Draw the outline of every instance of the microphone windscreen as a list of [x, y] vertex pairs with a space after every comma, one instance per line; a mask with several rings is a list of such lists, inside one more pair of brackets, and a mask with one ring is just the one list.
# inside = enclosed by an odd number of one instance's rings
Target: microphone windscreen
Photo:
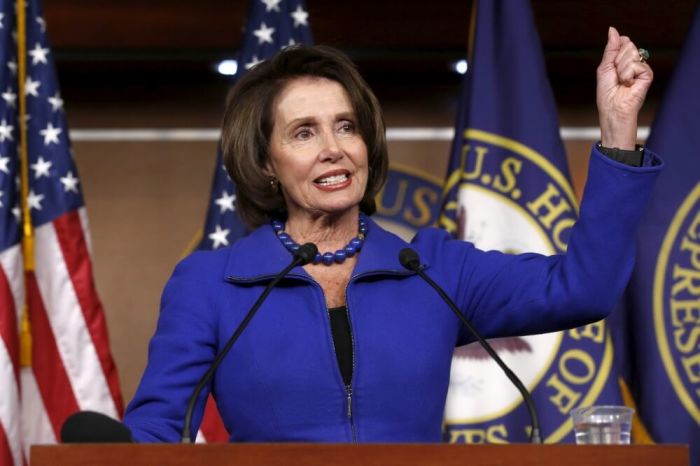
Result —
[[90, 411], [79, 411], [70, 416], [64, 423], [61, 430], [61, 441], [64, 443], [129, 443], [133, 441], [131, 431], [122, 423], [103, 414]]
[[313, 243], [309, 242], [300, 246], [298, 250], [294, 254], [295, 258], [300, 258], [303, 260], [299, 265], [303, 266], [304, 265], [311, 263], [314, 259], [318, 251], [317, 246]]
[[410, 248], [405, 248], [400, 251], [399, 256], [399, 261], [403, 267], [414, 272], [420, 268], [420, 259], [416, 251]]

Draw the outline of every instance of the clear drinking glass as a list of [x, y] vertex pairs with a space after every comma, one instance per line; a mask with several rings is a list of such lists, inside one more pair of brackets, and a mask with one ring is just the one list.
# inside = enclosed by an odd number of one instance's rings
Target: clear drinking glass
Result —
[[575, 408], [570, 412], [574, 427], [576, 443], [581, 445], [596, 444], [630, 444], [632, 415], [634, 411], [632, 408], [621, 406], [592, 406]]

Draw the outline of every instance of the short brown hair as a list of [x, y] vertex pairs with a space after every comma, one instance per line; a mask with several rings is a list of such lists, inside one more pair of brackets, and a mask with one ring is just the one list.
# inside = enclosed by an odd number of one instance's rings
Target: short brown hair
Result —
[[255, 66], [239, 79], [228, 96], [222, 126], [222, 148], [225, 168], [237, 187], [236, 203], [239, 215], [249, 227], [255, 228], [267, 222], [273, 217], [286, 217], [286, 206], [282, 194], [271, 188], [270, 177], [264, 172], [269, 158], [270, 137], [273, 125], [273, 105], [277, 97], [289, 82], [300, 77], [319, 77], [338, 82], [346, 91], [356, 116], [358, 129], [367, 147], [369, 172], [366, 190], [360, 204], [360, 210], [369, 216], [376, 211], [375, 197], [385, 182], [388, 168], [388, 159], [383, 116], [377, 99], [350, 59], [340, 51], [326, 46], [309, 46], [301, 45], [286, 48], [270, 59]]

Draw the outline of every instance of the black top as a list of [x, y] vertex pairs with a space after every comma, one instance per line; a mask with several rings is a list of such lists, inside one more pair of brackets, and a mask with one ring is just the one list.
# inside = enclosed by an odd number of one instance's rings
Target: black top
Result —
[[331, 308], [328, 309], [330, 320], [331, 331], [338, 363], [343, 379], [345, 385], [349, 386], [351, 383], [353, 368], [353, 354], [351, 330], [346, 305], [341, 307]]

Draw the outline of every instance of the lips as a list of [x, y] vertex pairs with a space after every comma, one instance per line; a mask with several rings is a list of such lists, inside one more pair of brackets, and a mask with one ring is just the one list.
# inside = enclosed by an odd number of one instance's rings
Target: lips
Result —
[[333, 170], [335, 171], [328, 172], [317, 178], [314, 181], [317, 187], [326, 190], [330, 190], [343, 188], [350, 184], [350, 173], [346, 170]]

